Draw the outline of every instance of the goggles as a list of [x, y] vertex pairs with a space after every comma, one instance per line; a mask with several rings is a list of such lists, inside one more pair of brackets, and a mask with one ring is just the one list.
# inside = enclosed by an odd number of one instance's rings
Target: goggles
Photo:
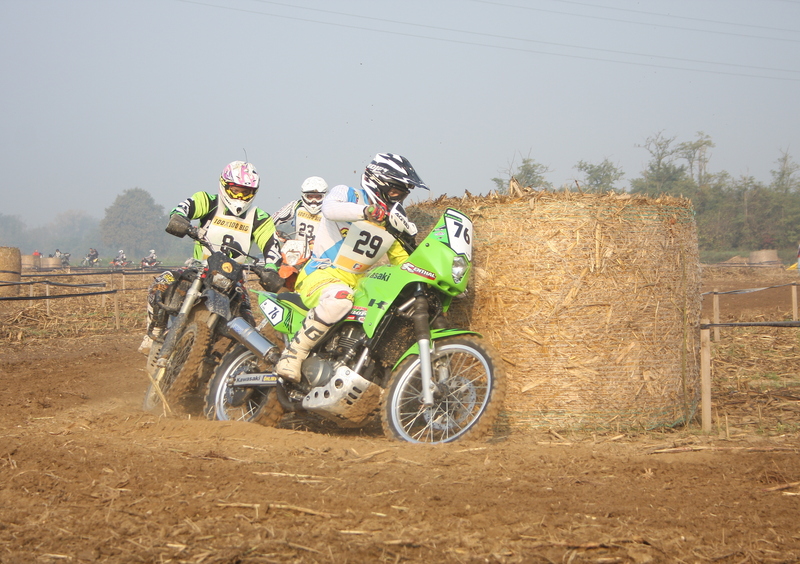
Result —
[[310, 203], [316, 203], [321, 202], [324, 198], [325, 194], [317, 192], [313, 192], [309, 193], [303, 193], [303, 200]]
[[249, 201], [256, 195], [257, 188], [243, 186], [232, 183], [225, 183], [224, 187], [225, 191], [231, 198], [244, 201]]

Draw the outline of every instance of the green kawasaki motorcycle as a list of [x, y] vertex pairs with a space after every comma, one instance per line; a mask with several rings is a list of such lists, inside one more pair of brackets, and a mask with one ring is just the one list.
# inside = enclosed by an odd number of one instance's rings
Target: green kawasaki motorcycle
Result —
[[[210, 419], [254, 421], [271, 427], [278, 424], [285, 412], [314, 413], [345, 427], [365, 426], [379, 411], [385, 436], [414, 443], [443, 443], [465, 438], [479, 438], [491, 429], [501, 409], [506, 387], [505, 371], [497, 351], [472, 330], [448, 328], [445, 315], [453, 299], [466, 291], [471, 270], [473, 226], [469, 216], [449, 207], [426, 238], [417, 246], [412, 241], [417, 229], [408, 220], [399, 203], [389, 213], [388, 231], [409, 251], [409, 260], [399, 265], [384, 265], [373, 268], [356, 286], [352, 311], [317, 344], [303, 363], [301, 384], [287, 383], [273, 372], [281, 350], [257, 331], [269, 322], [287, 343], [300, 328], [307, 309], [295, 293], [256, 292], [265, 319], [257, 329], [237, 317], [228, 323], [229, 333], [240, 342], [223, 357], [208, 386], [204, 410]], [[354, 251], [370, 252], [368, 240], [354, 246]]]

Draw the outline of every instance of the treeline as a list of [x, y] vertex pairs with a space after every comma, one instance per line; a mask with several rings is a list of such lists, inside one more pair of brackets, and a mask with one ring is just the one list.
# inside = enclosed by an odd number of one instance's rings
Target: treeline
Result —
[[[578, 173], [570, 186], [554, 187], [547, 179], [548, 168], [531, 158], [522, 158], [520, 166], [509, 165], [503, 178], [492, 178], [498, 192], [505, 192], [512, 175], [523, 185], [539, 189], [567, 189], [588, 192], [627, 192], [657, 196], [663, 193], [690, 198], [695, 209], [701, 253], [724, 260], [726, 256], [764, 249], [777, 249], [784, 259], [793, 261], [800, 238], [800, 167], [785, 150], [778, 155], [768, 181], [758, 180], [750, 176], [733, 177], [728, 172], [710, 172], [710, 150], [715, 146], [710, 137], [700, 132], [693, 141], [679, 142], [659, 132], [640, 145], [651, 157], [641, 175], [625, 183], [625, 172], [607, 159], [600, 163], [579, 162], [574, 167]], [[90, 247], [98, 248], [103, 258], [111, 258], [122, 248], [134, 264], [152, 248], [165, 260], [182, 261], [191, 254], [191, 242], [172, 237], [164, 232], [168, 210], [156, 204], [149, 192], [139, 188], [122, 191], [100, 221], [81, 211], [65, 211], [44, 227], [28, 228], [18, 217], [0, 214], [0, 246], [18, 246], [25, 255], [38, 249], [45, 257], [58, 249], [72, 254], [71, 264], [78, 264]]]
[[180, 264], [191, 255], [192, 241], [171, 236], [164, 231], [168, 219], [166, 210], [155, 202], [149, 192], [139, 188], [132, 188], [122, 192], [105, 212], [103, 219], [97, 219], [82, 211], [69, 210], [61, 213], [45, 226], [29, 228], [17, 217], [0, 214], [0, 246], [18, 247], [23, 254], [29, 254], [38, 249], [44, 257], [53, 254], [56, 249], [71, 254], [70, 263], [78, 266], [91, 247], [99, 250], [102, 265], [117, 255], [118, 250], [124, 250], [128, 259], [135, 264], [153, 248], [166, 264]]
[[625, 173], [607, 159], [598, 164], [579, 162], [575, 167], [579, 174], [573, 185], [556, 188], [546, 180], [547, 167], [530, 158], [523, 158], [520, 166], [506, 170], [506, 177], [492, 179], [500, 192], [505, 191], [511, 174], [523, 185], [541, 189], [577, 189], [587, 192], [623, 191], [654, 196], [661, 194], [686, 197], [692, 200], [698, 227], [699, 246], [701, 251], [723, 253], [727, 251], [746, 253], [753, 250], [772, 249], [784, 250], [783, 256], [792, 256], [800, 241], [800, 168], [787, 151], [781, 151], [776, 160], [768, 183], [747, 175], [735, 178], [725, 171], [710, 172], [710, 149], [715, 146], [710, 137], [700, 132], [694, 141], [678, 142], [660, 132], [639, 145], [650, 154], [650, 160], [639, 176], [629, 181], [627, 186], [620, 186]]

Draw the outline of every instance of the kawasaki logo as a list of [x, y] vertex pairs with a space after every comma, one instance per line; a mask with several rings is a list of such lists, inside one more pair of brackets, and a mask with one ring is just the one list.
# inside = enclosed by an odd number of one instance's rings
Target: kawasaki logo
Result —
[[408, 262], [402, 264], [401, 269], [406, 271], [420, 276], [430, 280], [434, 280], [437, 276], [433, 273], [428, 271], [414, 265]]

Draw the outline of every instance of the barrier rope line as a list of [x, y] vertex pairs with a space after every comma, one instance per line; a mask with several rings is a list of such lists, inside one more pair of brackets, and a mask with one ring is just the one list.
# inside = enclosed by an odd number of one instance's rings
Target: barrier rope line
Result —
[[109, 291], [95, 292], [91, 292], [76, 294], [65, 294], [45, 296], [31, 296], [23, 297], [25, 296], [11, 297], [0, 297], [0, 301], [20, 301], [45, 300], [66, 298], [114, 294], [118, 293], [120, 290], [107, 290]]
[[53, 286], [70, 287], [104, 287], [108, 284], [104, 283], [75, 284], [72, 284], [55, 282], [47, 280], [41, 281], [19, 282], [8, 282], [6, 281], [0, 282], [0, 287], [5, 286], [17, 286], [41, 284], [45, 284]]
[[786, 283], [788, 284], [783, 284], [772, 286], [757, 288], [735, 290], [725, 291], [712, 291], [701, 293], [701, 296], [710, 295], [742, 294], [755, 292], [765, 290], [796, 285], [796, 283]]

